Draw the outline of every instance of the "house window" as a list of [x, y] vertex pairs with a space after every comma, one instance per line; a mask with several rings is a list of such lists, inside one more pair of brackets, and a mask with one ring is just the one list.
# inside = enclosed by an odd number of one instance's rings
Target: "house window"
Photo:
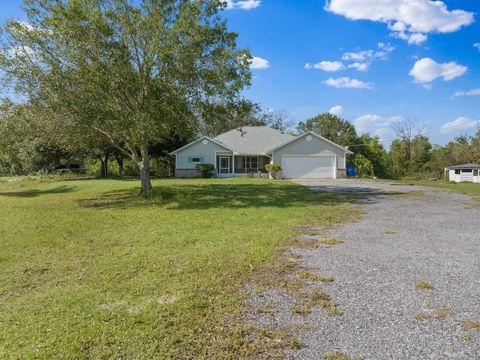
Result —
[[258, 157], [244, 157], [243, 160], [243, 164], [242, 162], [243, 167], [242, 168], [247, 170], [253, 170], [257, 171], [258, 169]]
[[463, 169], [462, 172], [465, 173], [472, 173], [473, 171], [473, 169]]
[[456, 169], [455, 171], [455, 175], [456, 173], [457, 175], [461, 173], [461, 170], [460, 169]]
[[479, 170], [474, 170], [474, 174], [472, 175], [477, 176], [479, 175]]
[[199, 163], [201, 162], [201, 158], [199, 157], [192, 157], [191, 160], [191, 162], [195, 163]]

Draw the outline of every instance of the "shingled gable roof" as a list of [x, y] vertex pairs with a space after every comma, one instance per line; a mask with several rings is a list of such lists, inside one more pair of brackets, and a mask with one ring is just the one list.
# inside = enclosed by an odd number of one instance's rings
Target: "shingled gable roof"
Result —
[[222, 144], [226, 147], [233, 150], [239, 154], [253, 154], [251, 155], [267, 154], [273, 148], [296, 138], [295, 136], [283, 133], [278, 130], [264, 126], [244, 126], [224, 133], [214, 138], [215, 141]]
[[328, 139], [320, 135], [315, 133], [312, 131], [308, 131], [304, 133], [299, 135], [288, 141], [270, 149], [270, 152], [278, 149], [307, 135], [312, 135], [344, 151], [348, 154], [353, 154], [353, 152], [349, 150], [348, 151], [348, 146], [346, 147], [339, 145]]
[[172, 156], [179, 152], [204, 139], [209, 140], [236, 154], [253, 155], [262, 155], [271, 154], [273, 150], [278, 149], [308, 134], [313, 135], [341, 149], [350, 154], [353, 154], [347, 148], [339, 145], [311, 131], [297, 136], [280, 132], [281, 131], [265, 126], [243, 126], [222, 134], [212, 139], [205, 136], [198, 139], [170, 153]]

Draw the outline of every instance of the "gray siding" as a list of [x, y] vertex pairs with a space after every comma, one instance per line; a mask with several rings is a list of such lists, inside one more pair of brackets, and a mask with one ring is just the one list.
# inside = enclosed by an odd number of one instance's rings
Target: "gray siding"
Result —
[[272, 157], [273, 162], [282, 165], [282, 155], [315, 155], [320, 153], [324, 151], [329, 151], [337, 155], [337, 169], [345, 169], [345, 161], [346, 151], [343, 150], [326, 142], [323, 140], [313, 135], [311, 141], [307, 141], [306, 138], [308, 134], [306, 134], [298, 139], [278, 149], [273, 152]]
[[216, 165], [215, 152], [224, 152], [228, 150], [221, 146], [209, 140], [207, 145], [203, 145], [201, 140], [192, 145], [183, 150], [179, 151], [176, 155], [176, 169], [195, 169], [196, 163], [189, 161], [192, 157], [199, 157], [204, 159], [201, 163]]

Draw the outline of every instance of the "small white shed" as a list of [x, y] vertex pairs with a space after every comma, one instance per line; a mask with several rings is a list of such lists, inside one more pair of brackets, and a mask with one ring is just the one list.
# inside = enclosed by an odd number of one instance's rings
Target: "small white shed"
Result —
[[480, 165], [474, 164], [465, 164], [463, 165], [458, 165], [449, 167], [445, 169], [446, 173], [448, 172], [448, 177], [449, 181], [456, 182], [456, 183], [463, 182], [469, 182], [480, 183]]

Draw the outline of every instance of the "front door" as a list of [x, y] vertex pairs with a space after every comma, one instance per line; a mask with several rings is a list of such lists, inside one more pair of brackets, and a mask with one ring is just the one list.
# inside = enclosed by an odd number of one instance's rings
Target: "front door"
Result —
[[230, 157], [220, 157], [219, 160], [219, 173], [222, 174], [226, 174], [230, 173]]

